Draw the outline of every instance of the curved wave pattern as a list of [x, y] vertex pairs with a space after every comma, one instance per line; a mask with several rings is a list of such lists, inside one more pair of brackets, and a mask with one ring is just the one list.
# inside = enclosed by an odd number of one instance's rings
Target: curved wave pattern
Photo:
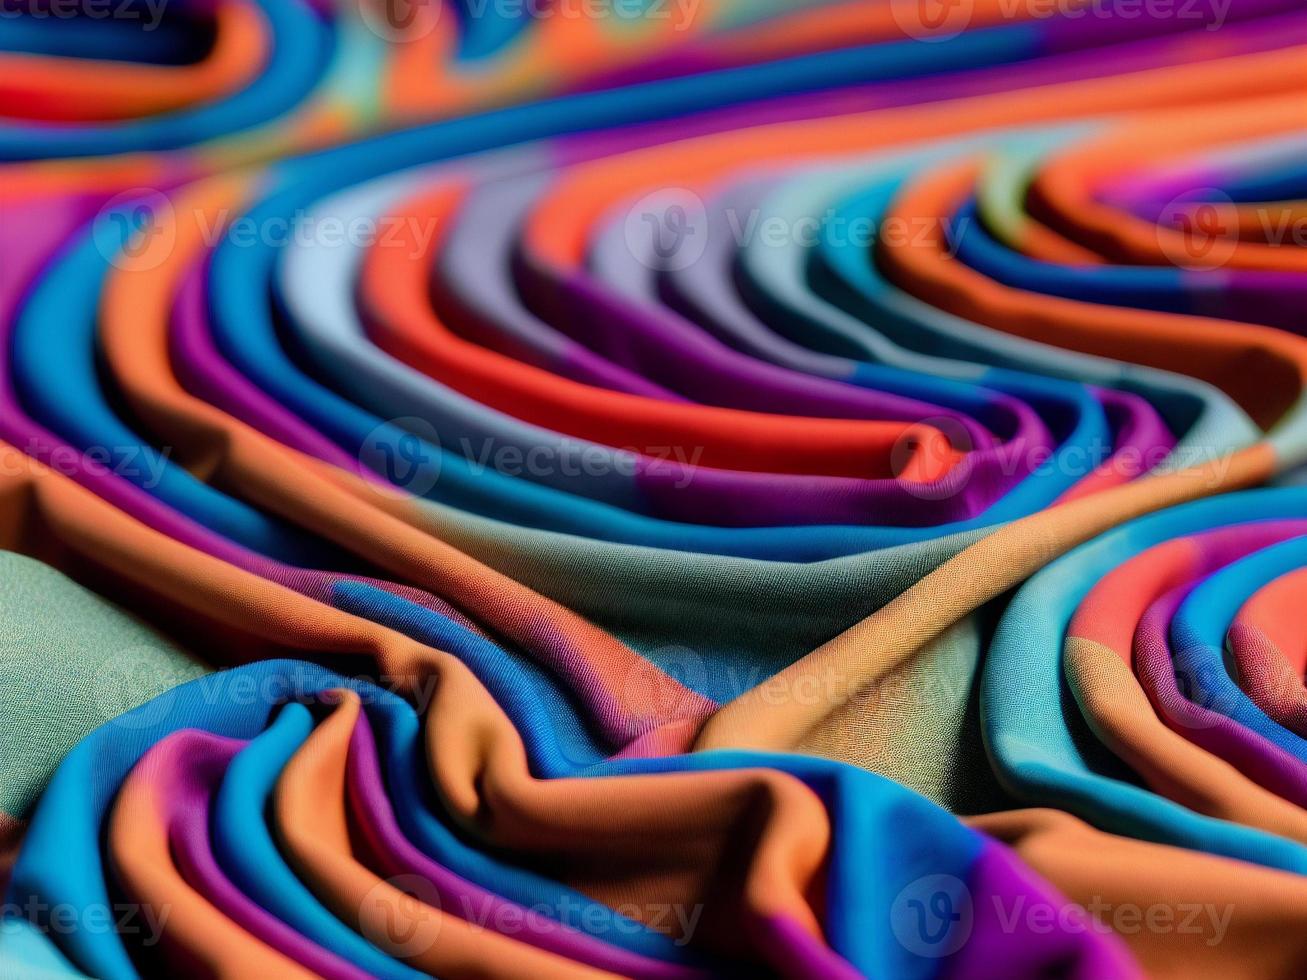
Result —
[[1307, 646], [1300, 604], [1307, 593], [1307, 14], [1295, 0], [1152, 3], [1004, 0], [339, 0], [16, 0], [0, 19], [0, 608], [0, 844], [6, 878], [0, 957], [13, 976], [634, 977], [1286, 977], [1307, 975]]

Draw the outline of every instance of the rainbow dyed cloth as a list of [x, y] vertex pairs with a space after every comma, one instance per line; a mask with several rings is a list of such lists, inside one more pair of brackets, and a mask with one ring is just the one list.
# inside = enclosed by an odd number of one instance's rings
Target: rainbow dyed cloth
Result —
[[0, 19], [0, 953], [0, 977], [648, 978], [1289, 978], [1307, 973], [1307, 10], [1293, 0], [3, 0]]

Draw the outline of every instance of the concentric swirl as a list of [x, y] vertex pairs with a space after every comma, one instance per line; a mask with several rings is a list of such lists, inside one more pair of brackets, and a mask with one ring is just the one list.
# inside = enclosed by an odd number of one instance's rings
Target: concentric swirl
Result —
[[0, 962], [16, 976], [633, 977], [1293, 977], [1307, 972], [1307, 642], [1299, 615], [1307, 579], [1307, 98], [1307, 15], [1294, 0], [746, 2], [742, 0], [5, 0], [0, 23], [0, 718], [0, 866], [9, 876], [0, 922]]

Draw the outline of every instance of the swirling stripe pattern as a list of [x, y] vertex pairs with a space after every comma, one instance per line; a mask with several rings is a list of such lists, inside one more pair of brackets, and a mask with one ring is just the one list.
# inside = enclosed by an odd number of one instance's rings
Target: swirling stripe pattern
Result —
[[1307, 644], [1299, 605], [1307, 589], [1307, 13], [1293, 0], [5, 0], [0, 26], [0, 836], [0, 973], [17, 977], [516, 977], [1281, 978], [1307, 974]]

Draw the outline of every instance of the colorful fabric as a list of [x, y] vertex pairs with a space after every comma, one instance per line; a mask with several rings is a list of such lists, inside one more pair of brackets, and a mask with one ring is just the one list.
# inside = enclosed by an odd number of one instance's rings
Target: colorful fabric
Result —
[[735, 0], [123, 3], [113, 8], [21, 0], [0, 17], [0, 876], [0, 976], [646, 977], [1292, 977], [1307, 973], [1307, 648], [1298, 608], [1307, 580], [1307, 15], [1294, 0], [1182, 4]]

